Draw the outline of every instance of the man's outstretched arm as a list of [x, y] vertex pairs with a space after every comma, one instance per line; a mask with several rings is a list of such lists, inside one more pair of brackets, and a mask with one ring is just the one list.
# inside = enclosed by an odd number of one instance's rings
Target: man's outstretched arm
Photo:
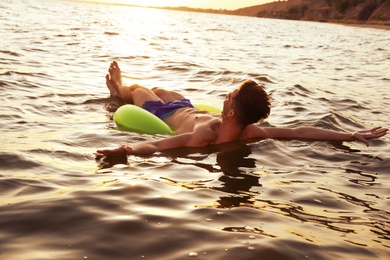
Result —
[[111, 149], [103, 149], [97, 150], [96, 157], [98, 159], [107, 156], [113, 156], [136, 155], [152, 154], [156, 152], [171, 149], [182, 147], [203, 147], [208, 145], [215, 137], [215, 133], [211, 131], [206, 132], [186, 133], [170, 137], [155, 141], [148, 141], [141, 143], [136, 144], [132, 147], [127, 146], [123, 145], [117, 148]]
[[371, 139], [379, 138], [387, 134], [388, 129], [380, 127], [376, 127], [372, 129], [348, 133], [325, 129], [313, 127], [282, 128], [277, 128], [268, 127], [264, 128], [256, 127], [258, 128], [251, 127], [247, 134], [248, 138], [269, 138], [308, 139], [312, 140], [333, 141], [358, 141], [363, 143], [368, 146], [369, 146], [368, 140]]

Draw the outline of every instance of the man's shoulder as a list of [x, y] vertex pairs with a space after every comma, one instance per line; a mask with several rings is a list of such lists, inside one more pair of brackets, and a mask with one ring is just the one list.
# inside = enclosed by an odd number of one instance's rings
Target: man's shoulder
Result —
[[218, 138], [218, 135], [216, 130], [219, 124], [220, 124], [220, 120], [216, 119], [217, 120], [212, 120], [206, 123], [201, 124], [195, 127], [194, 131], [194, 135], [198, 136], [196, 137], [203, 140], [205, 140], [212, 141]]
[[213, 139], [217, 138], [218, 134], [217, 136], [216, 128], [218, 124], [218, 120], [217, 122], [216, 120], [214, 124], [204, 124], [196, 127], [194, 133], [195, 133], [201, 137], [202, 137], [205, 139]]
[[216, 132], [211, 129], [212, 128], [204, 127], [198, 127], [191, 133], [187, 133], [191, 135], [190, 142], [190, 146], [200, 147], [205, 146], [207, 146], [213, 143], [214, 143], [218, 136], [217, 136]]
[[247, 126], [246, 127], [244, 130], [244, 135], [246, 139], [260, 138], [265, 137], [266, 137], [266, 131], [260, 126], [256, 124], [251, 124]]

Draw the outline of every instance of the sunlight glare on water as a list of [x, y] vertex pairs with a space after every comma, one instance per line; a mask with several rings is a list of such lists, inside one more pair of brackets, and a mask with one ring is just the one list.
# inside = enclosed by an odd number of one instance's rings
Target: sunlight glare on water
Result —
[[306, 125], [350, 132], [378, 126], [388, 127], [390, 67], [389, 31], [332, 24], [170, 11], [68, 1], [24, 0], [0, 2], [0, 57], [1, 61], [0, 76], [0, 126], [0, 259], [181, 259], [190, 257], [212, 259], [389, 259], [389, 209], [390, 167], [388, 137], [370, 141], [370, 148], [355, 142], [328, 142], [297, 140], [261, 140], [248, 144], [229, 144], [213, 149], [182, 149], [145, 157], [131, 156], [110, 161], [95, 160], [94, 153], [98, 149], [162, 138], [117, 130], [112, 118], [115, 104], [108, 96], [105, 79], [110, 61], [119, 61], [126, 85], [136, 83], [150, 87], [156, 86], [180, 92], [195, 103], [220, 106], [226, 95], [247, 78], [264, 84], [272, 99], [272, 114], [263, 124], [267, 126], [294, 127]]

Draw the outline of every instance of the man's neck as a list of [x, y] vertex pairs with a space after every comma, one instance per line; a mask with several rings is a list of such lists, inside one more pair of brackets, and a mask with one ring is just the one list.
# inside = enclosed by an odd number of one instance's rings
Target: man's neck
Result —
[[218, 141], [219, 143], [232, 141], [239, 140], [241, 139], [244, 129], [243, 127], [232, 120], [228, 120], [226, 121], [222, 120], [218, 129]]

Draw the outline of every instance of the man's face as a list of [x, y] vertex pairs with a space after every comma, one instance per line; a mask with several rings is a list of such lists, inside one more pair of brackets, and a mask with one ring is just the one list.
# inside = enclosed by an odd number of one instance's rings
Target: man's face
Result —
[[227, 117], [229, 113], [232, 109], [233, 101], [234, 97], [238, 94], [238, 89], [236, 89], [228, 94], [225, 98], [223, 105], [222, 118]]

